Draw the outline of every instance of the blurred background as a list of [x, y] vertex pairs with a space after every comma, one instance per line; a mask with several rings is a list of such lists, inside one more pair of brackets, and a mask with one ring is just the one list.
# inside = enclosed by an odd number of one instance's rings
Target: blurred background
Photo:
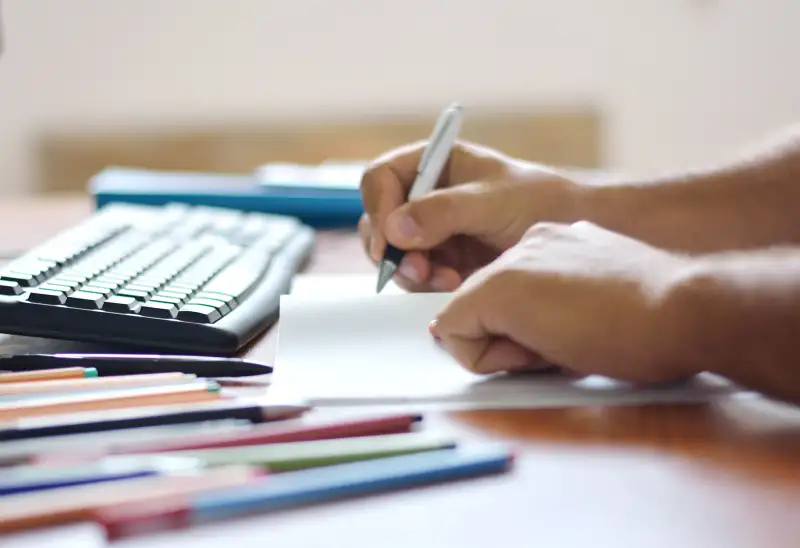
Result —
[[108, 164], [171, 169], [247, 172], [266, 162], [367, 158], [401, 142], [427, 137], [439, 110], [453, 100], [468, 107], [464, 135], [536, 161], [642, 172], [658, 171], [713, 161], [800, 118], [800, 0], [791, 0], [353, 0], [4, 0], [5, 53], [0, 61], [0, 190], [4, 195], [83, 190], [89, 177]]

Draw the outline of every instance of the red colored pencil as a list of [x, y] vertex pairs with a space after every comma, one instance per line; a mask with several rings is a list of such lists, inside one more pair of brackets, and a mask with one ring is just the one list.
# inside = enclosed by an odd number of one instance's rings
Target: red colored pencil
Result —
[[[402, 414], [374, 417], [317, 421], [313, 422], [285, 421], [278, 423], [267, 423], [256, 425], [249, 429], [229, 432], [214, 432], [190, 434], [172, 441], [160, 440], [152, 443], [145, 440], [109, 446], [102, 449], [106, 455], [138, 454], [267, 444], [369, 436], [409, 432], [423, 417], [418, 414]], [[63, 459], [65, 455], [44, 453], [34, 457], [34, 462], [41, 464], [51, 462], [57, 462]], [[104, 455], [97, 453], [86, 454], [84, 459], [94, 459]], [[74, 457], [81, 459], [81, 455], [70, 456], [70, 461], [74, 463]]]

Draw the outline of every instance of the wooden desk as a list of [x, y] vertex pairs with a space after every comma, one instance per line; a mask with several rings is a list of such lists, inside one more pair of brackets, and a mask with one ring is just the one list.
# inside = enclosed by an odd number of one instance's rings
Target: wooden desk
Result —
[[[800, 411], [757, 399], [739, 399], [704, 405], [584, 408], [519, 411], [485, 411], [433, 414], [428, 427], [452, 430], [469, 439], [494, 439], [512, 442], [520, 448], [516, 471], [504, 476], [238, 520], [224, 526], [200, 528], [178, 534], [145, 538], [127, 546], [176, 546], [184, 539], [192, 546], [216, 546], [220, 540], [236, 542], [237, 548], [262, 546], [433, 547], [453, 546], [638, 548], [673, 547], [689, 548], [800, 547]], [[45, 200], [15, 200], [0, 205], [0, 253], [13, 251], [10, 233], [24, 249], [88, 215], [91, 207], [83, 197]], [[363, 272], [370, 268], [353, 234], [322, 234], [310, 272]], [[268, 334], [249, 353], [269, 361], [273, 351], [272, 337]]]

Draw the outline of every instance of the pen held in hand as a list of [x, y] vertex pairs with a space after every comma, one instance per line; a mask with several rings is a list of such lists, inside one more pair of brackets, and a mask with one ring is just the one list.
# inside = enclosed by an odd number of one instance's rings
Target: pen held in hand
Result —
[[[463, 108], [456, 103], [448, 107], [440, 116], [435, 125], [430, 139], [421, 156], [416, 177], [407, 197], [409, 201], [427, 194], [434, 189], [451, 154], [459, 134], [463, 117]], [[381, 292], [391, 279], [402, 261], [405, 252], [388, 243], [383, 257], [379, 265], [377, 289], [377, 293]]]

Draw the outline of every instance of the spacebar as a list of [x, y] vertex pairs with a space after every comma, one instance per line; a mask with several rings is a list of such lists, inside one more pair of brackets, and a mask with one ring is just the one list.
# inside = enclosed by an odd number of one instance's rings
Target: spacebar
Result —
[[200, 292], [218, 293], [232, 297], [239, 301], [245, 298], [262, 277], [269, 266], [272, 259], [271, 254], [261, 247], [254, 247], [247, 251], [235, 261], [226, 267], [205, 286], [201, 288]]

